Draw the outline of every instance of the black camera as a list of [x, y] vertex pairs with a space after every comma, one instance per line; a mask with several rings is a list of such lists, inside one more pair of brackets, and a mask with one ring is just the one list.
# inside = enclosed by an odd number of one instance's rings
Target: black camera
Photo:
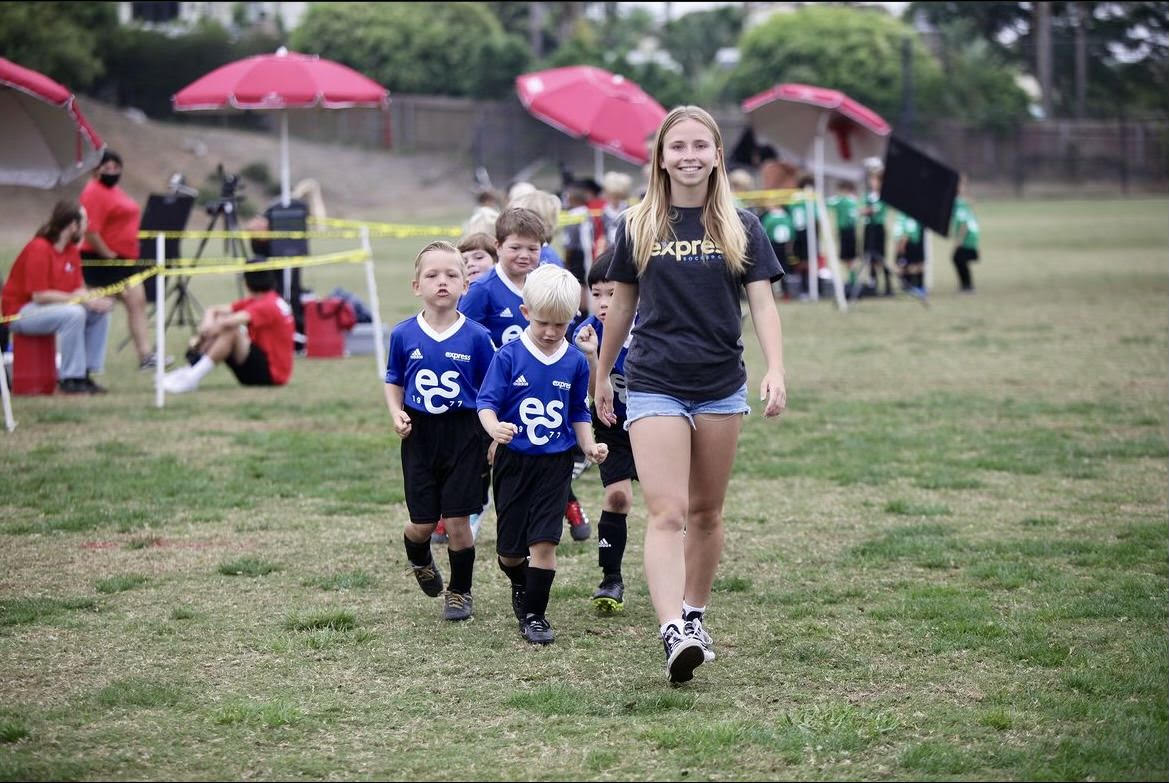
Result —
[[226, 174], [222, 163], [217, 166], [218, 177], [221, 181], [220, 196], [216, 202], [205, 204], [207, 213], [213, 215], [222, 209], [228, 212], [232, 209], [240, 191], [244, 190], [244, 185], [239, 174]]

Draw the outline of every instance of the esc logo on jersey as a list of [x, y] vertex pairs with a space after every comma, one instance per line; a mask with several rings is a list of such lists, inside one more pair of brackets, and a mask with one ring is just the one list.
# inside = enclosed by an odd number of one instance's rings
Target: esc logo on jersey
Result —
[[414, 395], [414, 402], [423, 404], [428, 413], [441, 414], [451, 409], [452, 405], [447, 403], [457, 400], [460, 395], [461, 390], [458, 384], [459, 373], [454, 370], [448, 370], [440, 376], [430, 369], [420, 369], [415, 376], [415, 388], [418, 394]]
[[[521, 401], [519, 407], [520, 419], [526, 430], [528, 440], [533, 444], [539, 446], [548, 443], [551, 437], [559, 437], [561, 433], [552, 431], [559, 429], [564, 423], [563, 412], [563, 402], [558, 400], [551, 401], [546, 406], [539, 398], [529, 397]], [[544, 427], [545, 433], [538, 432], [537, 427]]]

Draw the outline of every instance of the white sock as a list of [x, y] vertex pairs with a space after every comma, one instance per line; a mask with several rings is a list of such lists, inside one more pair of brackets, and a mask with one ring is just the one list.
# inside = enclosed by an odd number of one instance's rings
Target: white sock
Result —
[[693, 606], [683, 601], [682, 608], [683, 618], [696, 611], [701, 617], [704, 613], [706, 608], [705, 606], [699, 607]]
[[200, 357], [199, 361], [190, 367], [188, 371], [195, 384], [202, 380], [215, 366], [215, 363], [205, 355]]
[[668, 627], [673, 626], [680, 635], [682, 632], [683, 622], [682, 618], [676, 618], [667, 621], [660, 626], [660, 634], [664, 636]]

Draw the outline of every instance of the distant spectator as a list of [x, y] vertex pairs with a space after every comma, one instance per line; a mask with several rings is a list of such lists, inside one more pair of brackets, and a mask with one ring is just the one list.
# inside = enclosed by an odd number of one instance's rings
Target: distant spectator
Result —
[[84, 208], [74, 201], [61, 201], [56, 204], [48, 221], [22, 250], [13, 265], [0, 297], [0, 312], [5, 316], [20, 315], [10, 326], [12, 334], [33, 336], [56, 335], [56, 346], [61, 355], [59, 390], [66, 394], [98, 394], [107, 391], [92, 380], [92, 374], [101, 372], [104, 364], [112, 298], [102, 297], [78, 303], [72, 301], [88, 295], [83, 279], [79, 247], [87, 230], [87, 218]]

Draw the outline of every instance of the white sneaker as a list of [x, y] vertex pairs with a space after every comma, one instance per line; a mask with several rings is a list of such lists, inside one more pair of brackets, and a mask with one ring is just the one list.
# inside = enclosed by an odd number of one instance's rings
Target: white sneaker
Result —
[[706, 631], [702, 624], [701, 615], [684, 620], [683, 633], [687, 636], [697, 640], [702, 647], [705, 661], [710, 662], [716, 659], [713, 640], [711, 636]]
[[162, 383], [162, 387], [165, 392], [169, 394], [180, 394], [195, 391], [198, 387], [198, 381], [188, 366], [165, 374], [163, 378]]

